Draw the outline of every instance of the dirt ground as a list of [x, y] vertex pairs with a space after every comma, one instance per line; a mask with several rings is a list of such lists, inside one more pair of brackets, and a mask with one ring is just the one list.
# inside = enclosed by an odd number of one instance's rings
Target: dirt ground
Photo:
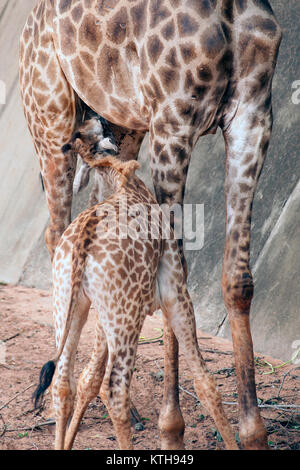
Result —
[[[41, 366], [54, 354], [55, 346], [51, 302], [51, 292], [12, 286], [0, 286], [0, 450], [48, 450], [53, 448], [55, 425], [46, 423], [51, 416], [50, 395], [46, 394], [42, 407], [37, 410], [33, 409], [31, 397], [37, 383]], [[267, 427], [270, 448], [281, 450], [300, 450], [300, 367], [291, 363], [272, 371], [269, 363], [275, 366], [280, 366], [282, 361], [256, 354], [256, 371], [257, 391], [262, 414]], [[163, 385], [163, 343], [161, 339], [151, 344], [147, 340], [161, 336], [162, 321], [159, 313], [147, 318], [142, 333], [145, 343], [138, 346], [134, 377], [132, 381], [131, 396], [142, 418], [144, 430], [137, 431], [133, 427], [134, 445], [135, 449], [144, 450], [159, 450], [160, 446], [157, 424], [162, 397]], [[180, 355], [180, 402], [186, 426], [185, 435], [186, 450], [223, 449], [223, 443], [208, 413], [195, 398], [190, 373], [184, 360]], [[231, 342], [198, 331], [198, 339], [205, 361], [212, 372], [221, 391], [226, 411], [238, 438], [237, 392], [235, 378], [234, 361]], [[113, 428], [105, 407], [98, 396], [88, 407], [75, 441], [73, 449], [84, 450], [118, 449]], [[77, 378], [89, 357], [93, 343], [93, 330], [95, 311], [91, 309], [89, 319], [83, 331], [77, 355], [75, 374]]]

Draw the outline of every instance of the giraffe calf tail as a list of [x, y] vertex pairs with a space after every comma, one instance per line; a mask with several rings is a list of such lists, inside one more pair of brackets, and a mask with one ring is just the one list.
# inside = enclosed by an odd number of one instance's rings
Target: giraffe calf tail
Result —
[[48, 361], [42, 368], [40, 373], [39, 382], [39, 383], [36, 389], [33, 394], [32, 398], [34, 402], [34, 407], [35, 409], [39, 406], [45, 392], [50, 385], [55, 371], [56, 365], [57, 364], [53, 361]]

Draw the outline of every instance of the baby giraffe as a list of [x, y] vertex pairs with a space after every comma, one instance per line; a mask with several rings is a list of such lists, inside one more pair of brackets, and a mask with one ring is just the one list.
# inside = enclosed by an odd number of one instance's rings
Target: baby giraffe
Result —
[[[34, 395], [36, 404], [52, 381], [52, 396], [56, 422], [55, 449], [71, 449], [81, 420], [88, 405], [99, 393], [111, 417], [120, 449], [132, 449], [129, 393], [139, 335], [146, 316], [161, 307], [165, 321], [169, 322], [178, 340], [180, 349], [184, 356], [193, 376], [195, 390], [201, 402], [209, 411], [228, 449], [238, 449], [232, 430], [223, 409], [220, 395], [200, 353], [197, 341], [194, 313], [175, 239], [162, 239], [162, 213], [153, 195], [135, 174], [139, 164], [135, 161], [123, 162], [114, 157], [92, 153], [90, 143], [76, 137], [68, 148], [81, 156], [85, 162], [80, 179], [88, 167], [95, 169], [107, 199], [82, 212], [65, 231], [56, 250], [53, 265], [53, 288], [57, 354], [42, 368], [39, 385]], [[81, 374], [76, 393], [73, 371], [76, 351], [82, 328], [86, 321], [91, 302], [97, 311], [94, 346], [90, 361]], [[67, 430], [67, 423], [72, 414], [72, 419]]]

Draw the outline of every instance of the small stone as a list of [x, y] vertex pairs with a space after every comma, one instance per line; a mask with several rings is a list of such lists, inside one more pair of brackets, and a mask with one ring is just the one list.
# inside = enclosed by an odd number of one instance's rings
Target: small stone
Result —
[[134, 427], [135, 430], [138, 431], [143, 431], [145, 428], [143, 424], [139, 422], [140, 423], [136, 423]]

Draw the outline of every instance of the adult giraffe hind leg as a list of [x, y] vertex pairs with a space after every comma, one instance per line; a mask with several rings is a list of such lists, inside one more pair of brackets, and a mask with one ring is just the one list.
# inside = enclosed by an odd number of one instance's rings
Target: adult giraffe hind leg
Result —
[[66, 155], [62, 153], [61, 148], [70, 140], [76, 124], [76, 98], [74, 92], [66, 80], [59, 63], [53, 43], [51, 32], [45, 31], [43, 35], [34, 34], [38, 23], [37, 16], [46, 15], [45, 11], [46, 7], [44, 2], [39, 2], [28, 18], [21, 37], [20, 48], [20, 87], [25, 115], [38, 157], [50, 215], [50, 223], [45, 234], [46, 243], [52, 261], [56, 246], [62, 233], [69, 224], [71, 219], [72, 188], [76, 165], [76, 156], [70, 152]]
[[226, 106], [222, 125], [226, 149], [226, 175], [225, 188], [226, 210], [226, 236], [222, 278], [222, 287], [225, 304], [228, 312], [234, 349], [240, 413], [240, 437], [243, 448], [251, 450], [268, 449], [266, 430], [258, 409], [256, 392], [253, 347], [249, 320], [250, 308], [253, 295], [253, 282], [249, 264], [250, 252], [250, 238], [252, 205], [255, 191], [267, 151], [272, 127], [271, 87], [277, 52], [281, 37], [280, 30], [273, 17], [266, 25], [273, 28], [271, 36], [267, 27], [265, 32], [261, 27], [261, 33], [265, 34], [265, 45], [268, 55], [264, 62], [260, 62], [259, 51], [260, 40], [254, 35], [248, 37], [248, 52], [253, 58], [253, 63], [247, 63], [241, 59], [240, 68], [237, 72], [241, 75]]
[[[33, 34], [39, 23], [37, 17], [46, 16], [45, 3], [41, 1], [29, 16], [21, 37], [20, 46], [20, 89], [25, 115], [39, 161], [50, 217], [50, 224], [46, 230], [45, 237], [51, 261], [60, 237], [71, 221], [71, 212], [73, 189], [73, 182], [76, 166], [76, 155], [71, 152], [62, 152], [62, 148], [70, 141], [76, 127], [85, 117], [85, 111], [89, 109], [77, 96], [67, 81], [59, 63], [53, 41], [51, 29], [44, 31], [43, 35]], [[145, 132], [132, 131], [112, 124], [112, 130], [116, 137], [117, 144], [120, 150], [119, 158], [126, 159], [137, 158], [139, 149]], [[87, 112], [86, 119], [90, 118]]]

